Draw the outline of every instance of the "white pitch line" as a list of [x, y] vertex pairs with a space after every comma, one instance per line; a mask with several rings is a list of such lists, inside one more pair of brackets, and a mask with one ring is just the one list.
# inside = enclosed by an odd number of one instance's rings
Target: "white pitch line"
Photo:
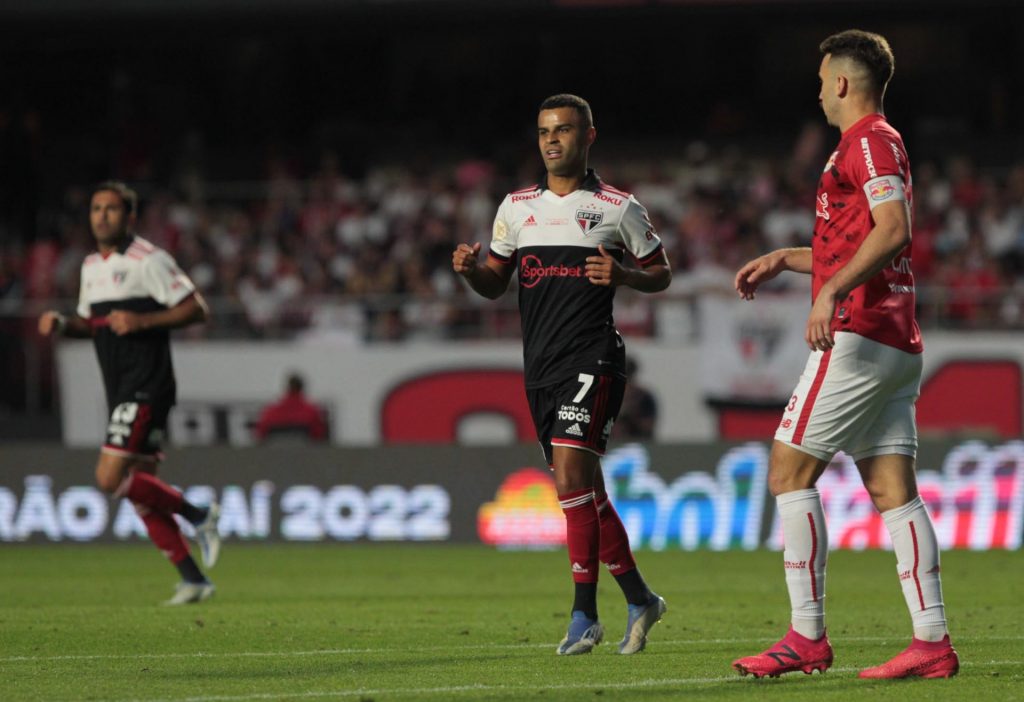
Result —
[[[284, 693], [255, 693], [239, 695], [216, 695], [180, 698], [137, 698], [120, 702], [241, 702], [252, 700], [278, 699], [283, 697], [308, 699], [330, 697], [345, 698], [349, 697], [379, 695], [415, 695], [452, 694], [466, 692], [522, 692], [538, 690], [549, 691], [591, 689], [597, 690], [606, 689], [622, 690], [721, 683], [732, 684], [758, 684], [738, 675], [697, 678], [653, 679], [627, 682], [549, 684], [533, 685], [492, 685], [480, 684], [456, 686], [413, 688], [384, 688], [348, 690], [319, 690]], [[987, 662], [962, 662], [961, 667], [1001, 665], [1024, 665], [1024, 661], [991, 661]], [[861, 669], [857, 667], [830, 668], [828, 675], [857, 673]]]
[[[73, 661], [80, 660], [136, 660], [182, 658], [206, 659], [221, 658], [275, 658], [348, 655], [366, 655], [446, 651], [450, 652], [492, 650], [541, 649], [554, 648], [555, 643], [521, 643], [517, 644], [487, 644], [456, 646], [443, 646], [329, 649], [290, 651], [270, 651], [159, 653], [126, 655], [120, 654], [76, 654], [52, 656], [20, 656], [0, 657], [0, 663]], [[751, 638], [659, 640], [655, 642], [659, 647], [680, 646], [750, 644], [771, 644], [771, 639]], [[982, 636], [958, 637], [956, 642], [989, 641], [1024, 641], [1024, 635], [1012, 636]], [[871, 637], [843, 637], [837, 640], [844, 642], [884, 642], [903, 643], [903, 638], [875, 636]]]
[[551, 691], [558, 690], [601, 689], [629, 689], [721, 683], [741, 683], [743, 679], [736, 675], [718, 677], [647, 680], [620, 683], [612, 682], [606, 684], [582, 683], [523, 685], [488, 685], [484, 684], [422, 688], [388, 688], [345, 690], [324, 690], [295, 693], [258, 693], [243, 695], [229, 695], [177, 698], [139, 699], [125, 700], [122, 702], [231, 702], [249, 700], [274, 699], [284, 697], [295, 698], [344, 697], [376, 695], [405, 695], [448, 694], [464, 692], [509, 692], [539, 690]]

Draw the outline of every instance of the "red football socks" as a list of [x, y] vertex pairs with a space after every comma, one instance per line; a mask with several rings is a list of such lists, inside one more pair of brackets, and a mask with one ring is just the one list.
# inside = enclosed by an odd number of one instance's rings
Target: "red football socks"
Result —
[[588, 488], [559, 495], [559, 501], [566, 518], [568, 553], [572, 569], [573, 578], [576, 583], [596, 583], [598, 579], [598, 560], [601, 536], [601, 527], [594, 499], [594, 488]]
[[170, 514], [177, 512], [181, 509], [183, 498], [181, 493], [151, 474], [135, 470], [126, 480], [123, 495], [135, 504], [144, 506], [153, 511]]
[[630, 547], [628, 535], [615, 508], [610, 502], [607, 495], [599, 495], [595, 501], [600, 523], [600, 561], [606, 565], [610, 573], [615, 576], [637, 567]]
[[143, 507], [139, 512], [151, 540], [167, 557], [171, 562], [176, 564], [189, 556], [189, 548], [174, 517], [169, 513], [157, 511]]

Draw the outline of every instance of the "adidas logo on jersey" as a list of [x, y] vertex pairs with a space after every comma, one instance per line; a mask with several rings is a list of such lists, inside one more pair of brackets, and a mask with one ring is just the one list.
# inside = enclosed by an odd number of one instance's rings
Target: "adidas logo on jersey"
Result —
[[573, 435], [582, 437], [583, 433], [578, 422], [575, 423], [565, 430], [565, 433]]
[[524, 223], [523, 226], [536, 226], [537, 222], [534, 215], [531, 214]]

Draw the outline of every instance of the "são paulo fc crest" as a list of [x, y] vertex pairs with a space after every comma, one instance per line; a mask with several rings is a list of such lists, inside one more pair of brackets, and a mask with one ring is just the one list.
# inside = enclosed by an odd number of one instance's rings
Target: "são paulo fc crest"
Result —
[[575, 219], [585, 235], [587, 235], [603, 221], [603, 212], [589, 209], [578, 209], [575, 214]]

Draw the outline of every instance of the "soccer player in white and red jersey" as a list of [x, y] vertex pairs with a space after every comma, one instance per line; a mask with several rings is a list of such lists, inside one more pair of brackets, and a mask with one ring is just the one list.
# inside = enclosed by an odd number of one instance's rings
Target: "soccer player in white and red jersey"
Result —
[[132, 501], [154, 545], [175, 565], [182, 579], [168, 605], [180, 605], [206, 600], [215, 590], [193, 559], [174, 515], [179, 514], [195, 526], [205, 565], [214, 565], [221, 547], [217, 527], [220, 506], [198, 507], [185, 500], [181, 493], [156, 477], [168, 413], [175, 401], [176, 387], [171, 358], [169, 330], [204, 321], [207, 317], [207, 306], [191, 281], [166, 252], [131, 232], [136, 219], [138, 195], [124, 184], [111, 180], [95, 187], [90, 202], [89, 221], [98, 251], [86, 257], [82, 265], [80, 298], [76, 315], [67, 317], [52, 309], [42, 314], [37, 322], [40, 334], [94, 339], [110, 414], [105, 443], [101, 449], [95, 472], [98, 486], [109, 494]]
[[811, 355], [780, 423], [771, 452], [768, 479], [781, 518], [784, 541], [784, 566], [792, 609], [791, 626], [784, 638], [765, 652], [733, 662], [734, 669], [760, 677], [828, 669], [834, 660], [824, 623], [825, 572], [828, 540], [821, 499], [815, 485], [834, 455], [842, 449], [854, 459], [865, 486], [889, 531], [897, 560], [897, 571], [913, 626], [912, 645], [884, 664], [861, 671], [861, 678], [950, 677], [959, 671], [958, 655], [949, 640], [941, 589], [938, 545], [932, 521], [915, 483], [917, 437], [914, 405], [919, 394], [923, 346], [915, 315], [915, 291], [911, 265], [912, 182], [908, 157], [901, 137], [883, 115], [883, 97], [894, 68], [893, 54], [884, 36], [852, 29], [827, 38], [820, 46], [820, 103], [829, 124], [842, 131], [839, 144], [826, 163], [817, 192], [816, 223], [810, 248], [779, 249], [747, 263], [736, 274], [735, 287], [741, 298], [751, 300], [762, 283], [787, 270], [812, 275], [812, 304], [805, 332]]
[[[538, 145], [546, 170], [539, 183], [507, 195], [497, 211], [488, 257], [480, 261], [480, 245], [460, 244], [453, 254], [453, 268], [482, 296], [495, 300], [507, 290], [513, 273], [518, 272], [519, 302], [523, 334], [526, 392], [538, 437], [547, 461], [554, 472], [557, 492], [567, 522], [567, 546], [576, 591], [568, 631], [556, 650], [561, 656], [588, 653], [604, 638], [596, 601], [599, 561], [605, 563], [627, 599], [627, 627], [617, 652], [628, 655], [644, 649], [649, 631], [667, 609], [664, 600], [650, 590], [638, 571], [622, 522], [608, 498], [599, 462], [621, 404], [626, 380], [625, 347], [612, 318], [615, 288], [621, 284], [649, 294], [666, 289], [672, 274], [663, 247], [643, 207], [633, 196], [605, 184], [587, 165], [588, 152], [596, 137], [590, 105], [578, 96], [563, 94], [547, 98], [540, 106], [537, 123]], [[634, 254], [641, 268], [622, 265], [624, 252]]]

